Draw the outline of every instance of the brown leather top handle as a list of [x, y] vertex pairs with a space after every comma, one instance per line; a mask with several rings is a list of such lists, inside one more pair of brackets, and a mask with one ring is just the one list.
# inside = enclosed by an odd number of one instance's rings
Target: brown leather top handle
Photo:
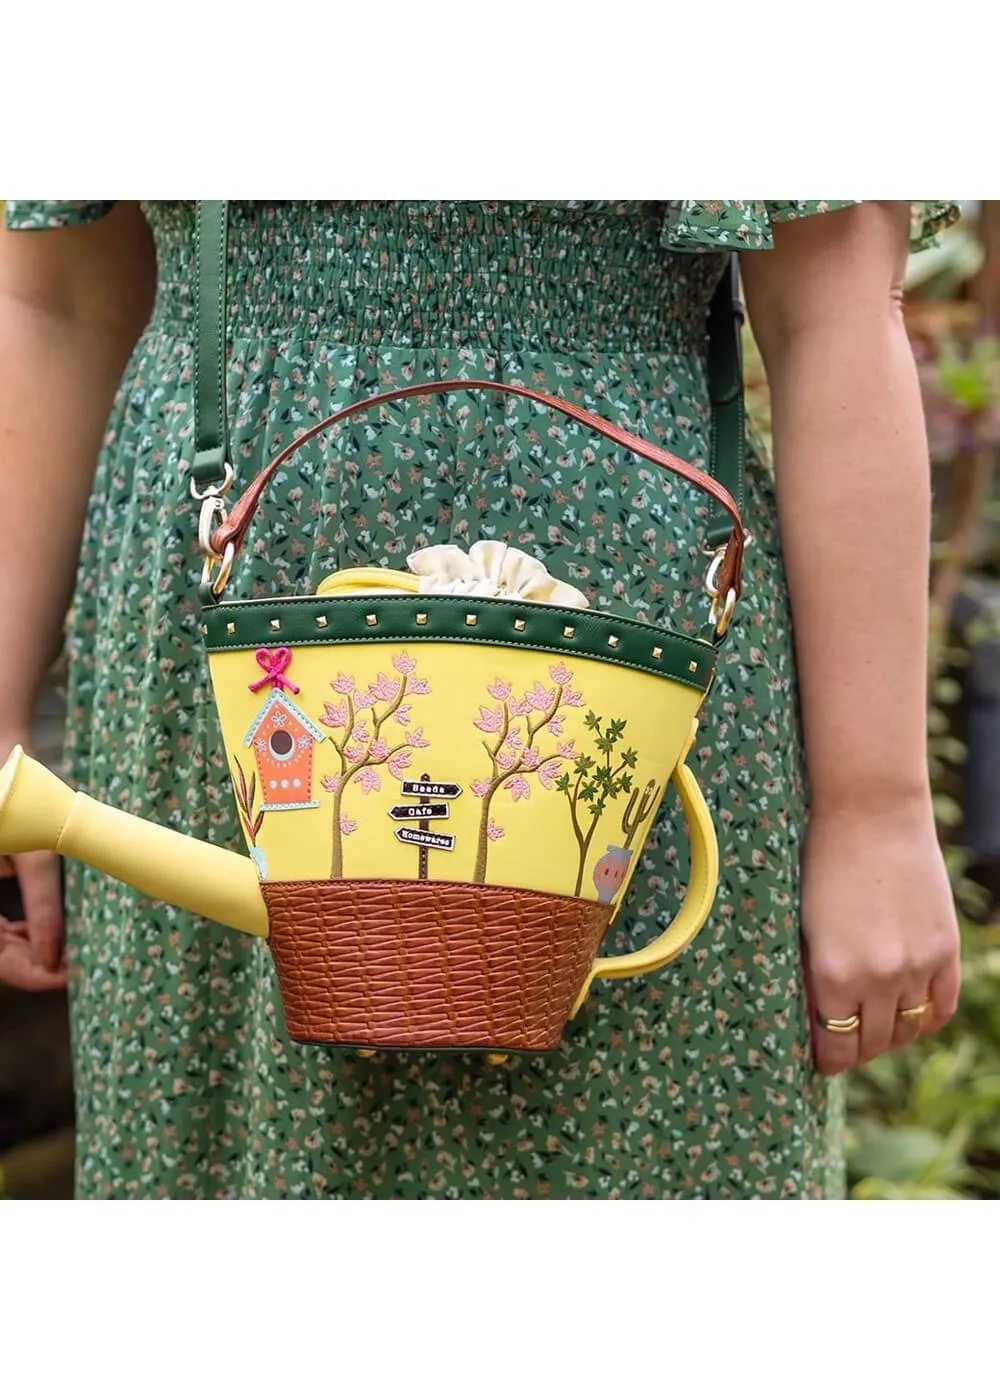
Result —
[[540, 403], [577, 421], [664, 470], [674, 472], [717, 502], [735, 523], [714, 579], [720, 597], [725, 600], [733, 589], [733, 603], [740, 596], [745, 534], [739, 509], [731, 494], [709, 475], [676, 456], [601, 417], [553, 395], [509, 383], [472, 379], [458, 379], [415, 384], [382, 393], [333, 413], [301, 434], [262, 469], [236, 502], [227, 518], [211, 533], [211, 548], [221, 559], [232, 545], [231, 559], [237, 556], [264, 493], [274, 473], [312, 439], [341, 422], [363, 415], [373, 408], [407, 398], [477, 389], [518, 396]]

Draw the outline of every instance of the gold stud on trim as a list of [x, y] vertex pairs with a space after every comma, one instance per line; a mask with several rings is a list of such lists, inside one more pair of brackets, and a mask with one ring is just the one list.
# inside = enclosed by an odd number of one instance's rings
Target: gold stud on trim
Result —
[[228, 622], [226, 626], [226, 630], [228, 635], [234, 635], [236, 628], [234, 622]]
[[423, 626], [427, 624], [428, 616], [426, 613], [417, 613], [415, 620], [417, 625]]
[[575, 628], [571, 626], [566, 626], [563, 630], [563, 636], [567, 639], [572, 639], [575, 635]]
[[324, 614], [316, 617], [316, 625], [318, 629], [325, 629], [328, 625], [328, 619]]
[[526, 629], [526, 621], [523, 619], [515, 619], [513, 626], [515, 631], [522, 632]]
[[662, 658], [663, 650], [661, 646], [655, 646], [652, 651], [652, 655], [653, 659], [658, 660]]
[[609, 635], [608, 642], [609, 647], [616, 649], [619, 644], [619, 638], [615, 635]]
[[370, 627], [377, 625], [378, 618], [376, 614], [370, 613], [365, 617], [366, 624]]
[[281, 622], [280, 624], [280, 619], [271, 619], [269, 624], [272, 631], [276, 631], [280, 630]]
[[689, 664], [688, 669], [690, 673], [694, 673], [697, 671], [698, 663], [693, 660]]
[[466, 625], [471, 626], [477, 625], [478, 618], [476, 613], [468, 613], [465, 617]]

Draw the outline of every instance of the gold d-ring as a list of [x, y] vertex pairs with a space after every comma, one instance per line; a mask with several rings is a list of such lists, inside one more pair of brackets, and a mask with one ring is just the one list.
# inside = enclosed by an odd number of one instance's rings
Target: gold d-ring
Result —
[[860, 1014], [856, 1013], [847, 1018], [825, 1018], [817, 1014], [817, 1021], [822, 1029], [835, 1034], [852, 1034], [859, 1030], [861, 1023]]
[[224, 496], [229, 490], [234, 481], [235, 475], [233, 467], [229, 462], [224, 464], [224, 480], [220, 483], [212, 483], [203, 490], [199, 488], [197, 482], [192, 478], [190, 482], [190, 493], [193, 499], [200, 502], [214, 496]]
[[724, 606], [720, 610], [718, 597], [712, 598], [710, 609], [710, 620], [715, 627], [717, 636], [723, 637], [727, 631], [731, 621], [737, 601], [735, 589], [731, 587], [728, 591]]
[[[715, 627], [717, 637], [721, 638], [728, 630], [737, 601], [736, 588], [730, 587], [724, 600], [721, 597], [717, 584], [717, 578], [726, 554], [727, 546], [723, 546], [711, 552], [711, 559], [705, 577], [703, 587], [710, 600], [710, 621]], [[745, 540], [749, 539], [749, 535], [745, 535]]]
[[[203, 562], [202, 583], [210, 586], [213, 597], [220, 598], [230, 577], [235, 557], [235, 547], [233, 541], [228, 541], [225, 546], [223, 555], [219, 556], [214, 554], [206, 555]], [[217, 562], [218, 570], [214, 578], [212, 576], [212, 569]]]

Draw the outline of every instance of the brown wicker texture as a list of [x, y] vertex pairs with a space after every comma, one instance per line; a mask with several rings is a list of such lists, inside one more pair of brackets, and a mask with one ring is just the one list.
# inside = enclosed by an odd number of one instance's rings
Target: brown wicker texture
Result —
[[609, 905], [513, 888], [436, 881], [339, 880], [261, 883], [268, 909], [271, 947], [277, 969], [288, 1030], [294, 1040], [346, 1046], [541, 1051], [557, 1048], [574, 1001], [594, 960], [610, 919]]

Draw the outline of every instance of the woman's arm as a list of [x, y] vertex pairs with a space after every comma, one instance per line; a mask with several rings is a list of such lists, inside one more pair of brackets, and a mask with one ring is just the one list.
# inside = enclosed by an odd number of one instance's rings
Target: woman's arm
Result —
[[[149, 313], [155, 279], [155, 261], [149, 231], [137, 204], [122, 204], [97, 223], [60, 231], [0, 233], [0, 655], [5, 659], [0, 698], [0, 760], [15, 743], [28, 744], [39, 687], [55, 655], [72, 589], [87, 501], [106, 420], [127, 358]], [[40, 853], [14, 861], [25, 904], [31, 950], [40, 968], [55, 969], [61, 958], [62, 918], [57, 857]]]
[[958, 938], [953, 902], [934, 828], [926, 752], [926, 672], [930, 505], [929, 463], [917, 376], [901, 310], [910, 213], [906, 203], [870, 203], [778, 226], [773, 251], [742, 258], [747, 303], [770, 381], [779, 512], [794, 622], [811, 804], [803, 867], [803, 929], [814, 1010], [829, 1019], [861, 1014], [861, 1031], [851, 1036], [816, 1030], [816, 1064], [831, 1073], [907, 1041], [916, 1031], [898, 1018], [898, 1010], [933, 999], [934, 1011], [925, 1029], [936, 1029], [954, 1013], [959, 984]]

